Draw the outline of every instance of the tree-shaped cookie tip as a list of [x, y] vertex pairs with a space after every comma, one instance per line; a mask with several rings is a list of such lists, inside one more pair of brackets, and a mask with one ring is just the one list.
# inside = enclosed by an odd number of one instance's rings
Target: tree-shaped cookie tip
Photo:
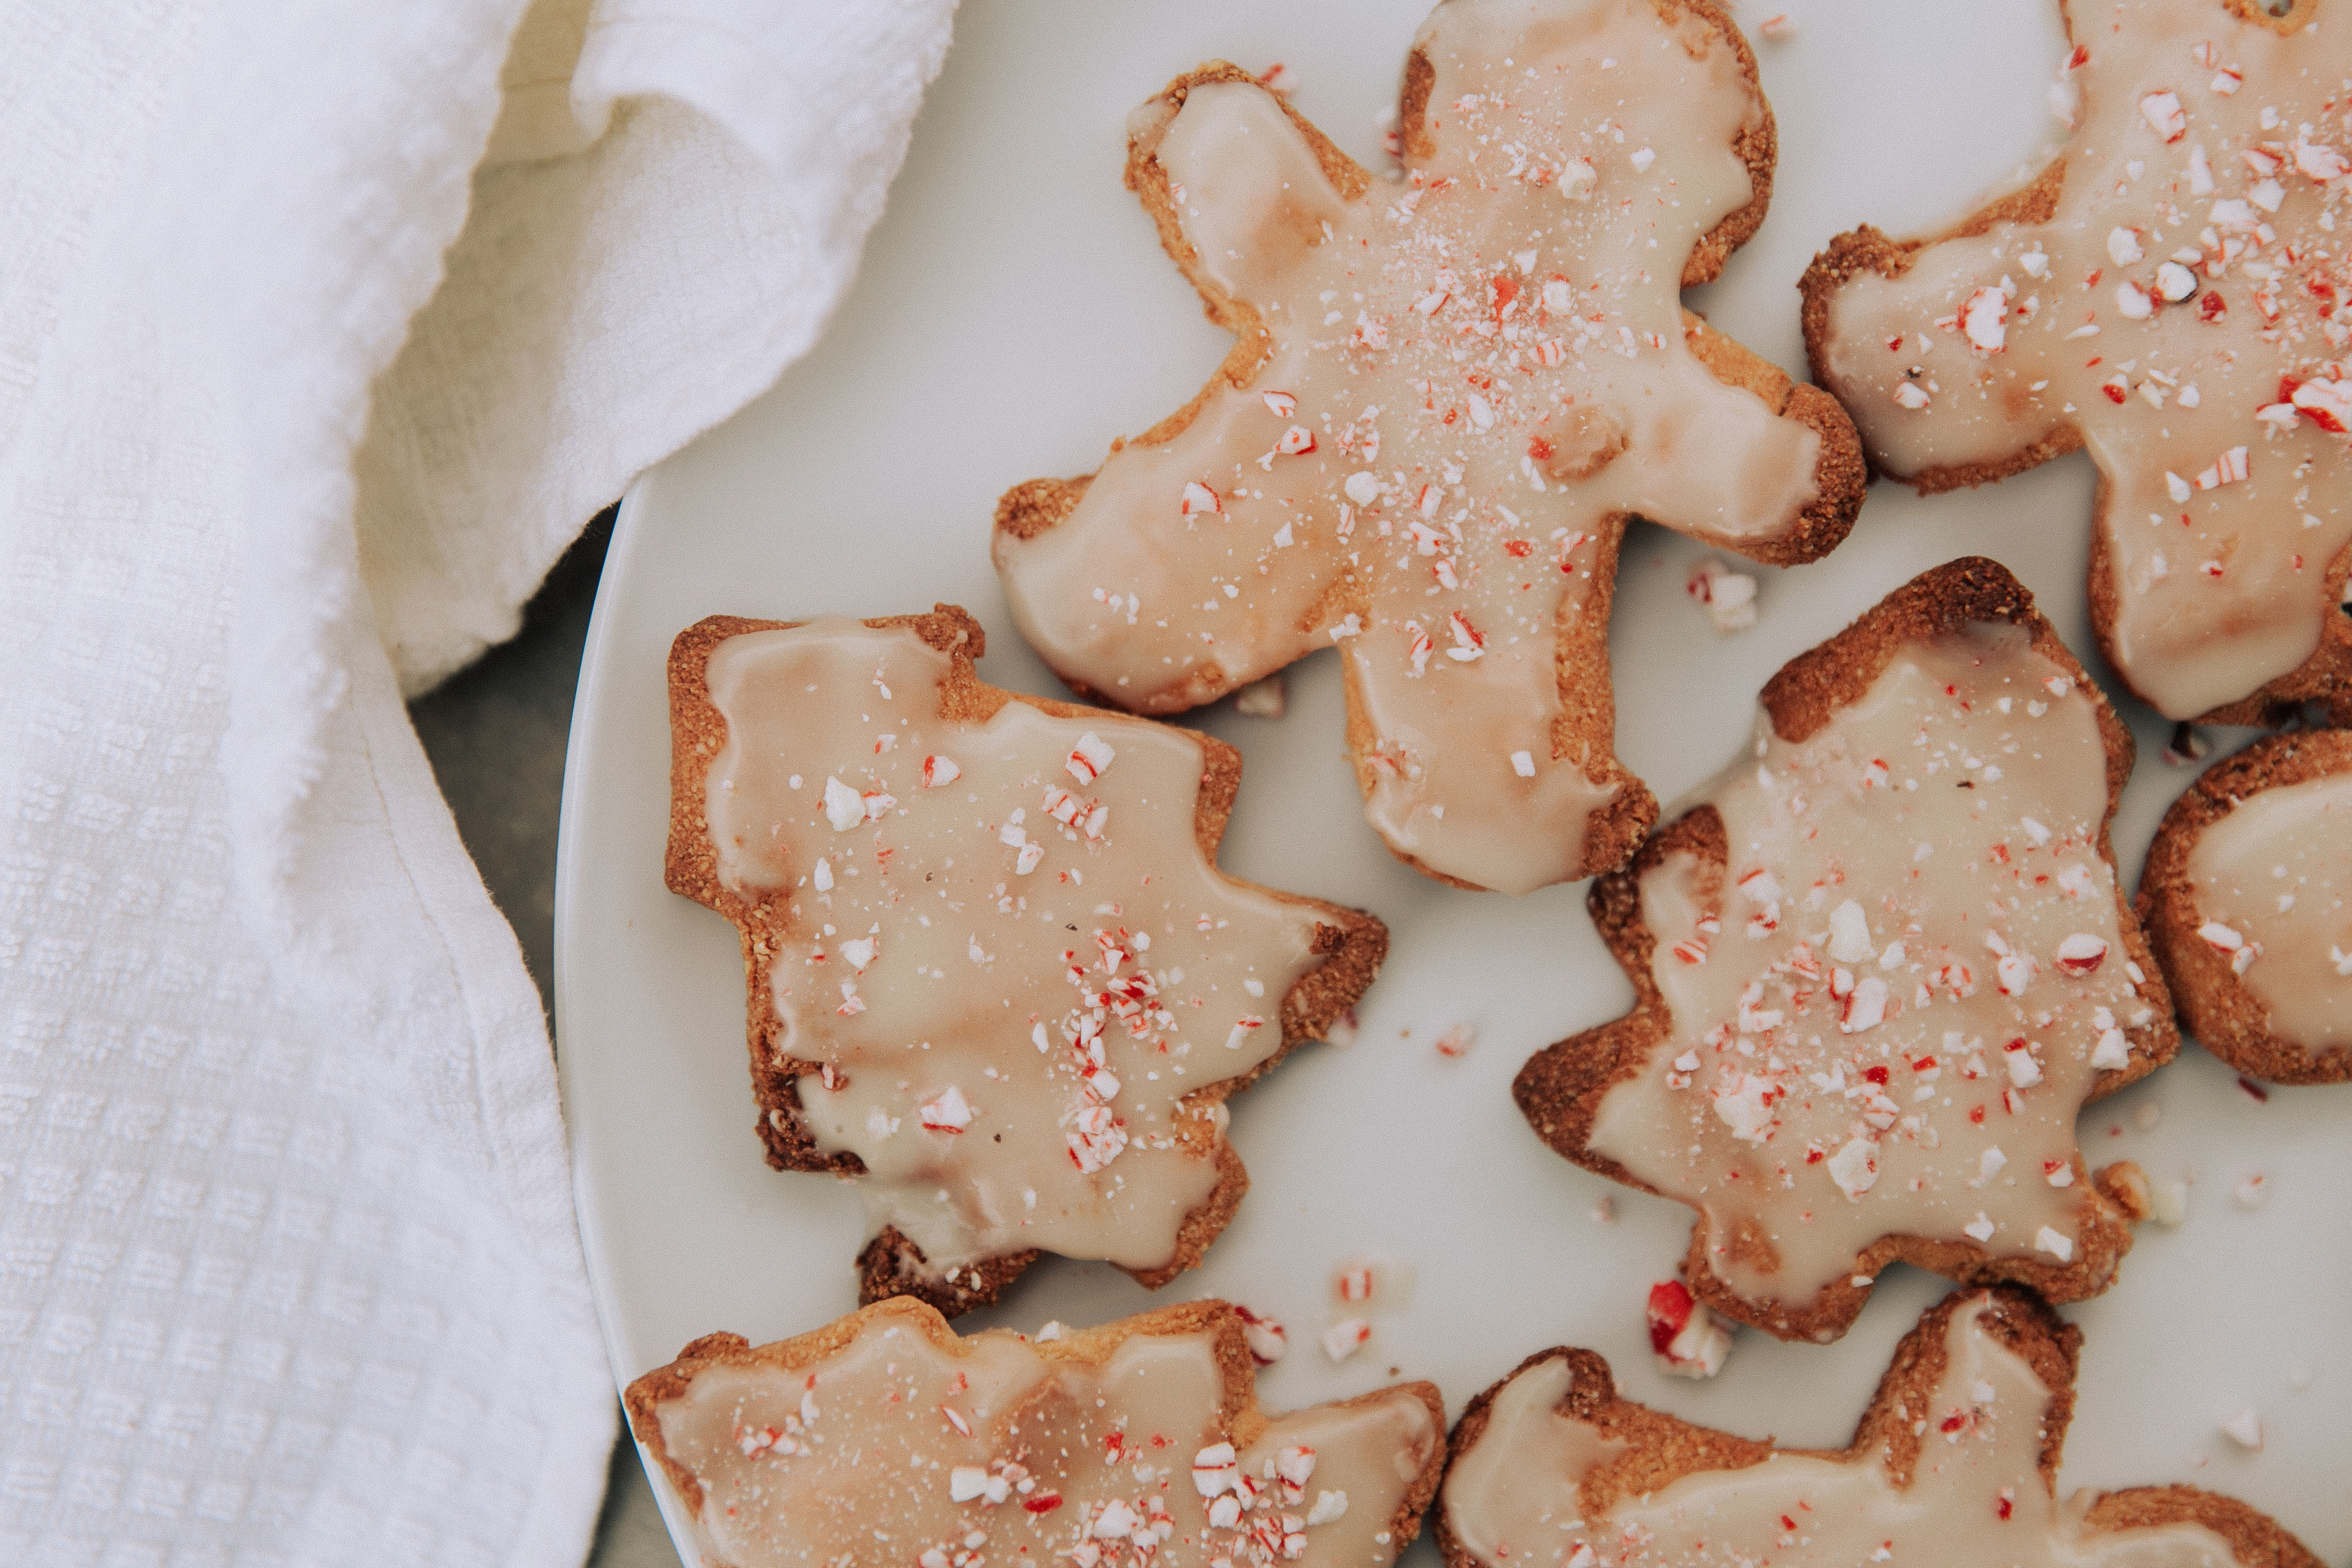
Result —
[[1202, 394], [1080, 479], [1030, 481], [999, 504], [996, 557], [1017, 622], [1052, 667], [1080, 691], [1148, 714], [1184, 710], [1335, 643], [1347, 661], [1349, 745], [1372, 822], [1396, 854], [1430, 874], [1463, 885], [1519, 892], [1619, 864], [1655, 815], [1650, 794], [1614, 758], [1606, 635], [1618, 541], [1637, 514], [1766, 562], [1808, 561], [1833, 548], [1851, 525], [1864, 479], [1852, 427], [1833, 404], [1682, 311], [1679, 289], [1709, 279], [1762, 219], [1771, 177], [1774, 131], [1745, 40], [1710, 0], [1446, 0], [1416, 37], [1403, 77], [1401, 181], [1371, 176], [1244, 70], [1219, 64], [1181, 77], [1134, 117], [1127, 173], [1174, 259], [1237, 342]]
[[1897, 242], [1869, 227], [1834, 239], [1803, 280], [1805, 333], [1815, 376], [1847, 403], [1878, 466], [1927, 491], [1986, 482], [2085, 447], [2102, 474], [2088, 588], [2094, 622], [2108, 658], [2137, 693], [2173, 719], [2277, 724], [2314, 701], [2352, 723], [2352, 617], [2342, 610], [2352, 564], [2352, 9], [2336, 0], [2305, 0], [2279, 17], [2252, 0], [2127, 0], [2066, 9], [2072, 47], [2053, 98], [2073, 129], [2063, 155], [2030, 185], [1978, 211], [1943, 237]]
[[1223, 743], [1170, 726], [1000, 691], [977, 679], [981, 627], [960, 608], [919, 616], [787, 624], [712, 616], [680, 635], [669, 658], [674, 772], [667, 883], [737, 924], [745, 952], [751, 1068], [770, 1164], [858, 1178], [874, 1237], [859, 1261], [863, 1299], [913, 1293], [950, 1312], [991, 1300], [1043, 1250], [1110, 1261], [1153, 1287], [1192, 1266], [1234, 1214], [1248, 1182], [1224, 1132], [1224, 1100], [1339, 1016], [1367, 987], [1385, 952], [1386, 931], [1371, 916], [1252, 886], [1220, 873], [1213, 859], [1238, 784], [1239, 757]]
[[2121, 896], [2107, 829], [2133, 752], [2128, 732], [2010, 574], [1990, 560], [1965, 559], [1925, 574], [1765, 684], [1756, 742], [1589, 897], [1596, 925], [1637, 991], [1629, 1015], [1539, 1052], [1521, 1071], [1513, 1091], [1537, 1133], [1573, 1162], [1697, 1210], [1684, 1274], [1706, 1305], [1785, 1338], [1833, 1339], [1853, 1321], [1884, 1266], [1899, 1259], [1966, 1281], [2019, 1279], [2059, 1301], [2095, 1295], [2111, 1284], [2146, 1193], [2136, 1167], [2092, 1174], [2075, 1139], [2081, 1105], [2148, 1073], [2178, 1050], [2169, 1001], [2141, 931]]

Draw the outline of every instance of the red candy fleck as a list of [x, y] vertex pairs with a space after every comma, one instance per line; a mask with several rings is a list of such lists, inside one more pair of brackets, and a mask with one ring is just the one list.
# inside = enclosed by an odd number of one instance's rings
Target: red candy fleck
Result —
[[2238, 1086], [2258, 1102], [2266, 1102], [2269, 1097], [2267, 1090], [2263, 1085], [2244, 1075], [2239, 1075], [2237, 1080]]
[[1022, 1505], [1025, 1510], [1034, 1514], [1043, 1514], [1059, 1508], [1063, 1500], [1059, 1493], [1042, 1491], [1034, 1492], [1022, 1500]]
[[2075, 975], [2088, 975], [2099, 968], [2109, 948], [2104, 940], [2086, 933], [2074, 933], [2063, 940], [2055, 951], [2056, 965], [2064, 973]]
[[1654, 1352], [1664, 1355], [1674, 1340], [1689, 1321], [1695, 1301], [1685, 1286], [1675, 1279], [1654, 1284], [1648, 1295], [1646, 1312]]

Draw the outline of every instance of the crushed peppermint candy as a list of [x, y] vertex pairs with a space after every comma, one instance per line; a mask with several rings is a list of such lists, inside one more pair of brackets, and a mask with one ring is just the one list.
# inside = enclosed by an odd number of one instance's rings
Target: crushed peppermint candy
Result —
[[836, 832], [846, 832], [867, 820], [867, 805], [858, 792], [843, 784], [837, 777], [828, 776], [824, 788], [824, 809], [828, 821]]
[[1877, 1145], [1869, 1140], [1857, 1136], [1849, 1141], [1827, 1160], [1829, 1173], [1842, 1192], [1850, 1199], [1859, 1200], [1876, 1182], [1878, 1175]]
[[1116, 754], [1113, 748], [1090, 731], [1081, 735], [1066, 762], [1066, 770], [1082, 785], [1093, 783], [1109, 769]]
[[1732, 1336], [1679, 1280], [1665, 1280], [1651, 1287], [1644, 1308], [1651, 1344], [1660, 1370], [1671, 1375], [1697, 1379], [1711, 1378], [1721, 1371], [1732, 1346]]
[[1345, 1361], [1369, 1342], [1372, 1331], [1372, 1325], [1362, 1318], [1346, 1318], [1333, 1324], [1320, 1335], [1320, 1342], [1328, 1357], [1335, 1363]]
[[970, 1125], [974, 1113], [959, 1087], [950, 1086], [920, 1107], [921, 1124], [927, 1131], [960, 1133]]
[[1260, 1366], [1270, 1365], [1281, 1360], [1287, 1349], [1287, 1336], [1283, 1325], [1271, 1318], [1255, 1313], [1236, 1303], [1234, 1310], [1243, 1321], [1245, 1339], [1254, 1362]]
[[2058, 968], [2068, 974], [2085, 975], [2095, 973], [2106, 954], [2109, 946], [2102, 938], [2087, 933], [2076, 932], [2063, 939], [2056, 949], [2055, 958]]
[[2168, 143], [2179, 141], [2186, 134], [2189, 122], [2188, 115], [2176, 91], [2164, 90], [2147, 93], [2140, 100], [2140, 112], [2148, 126]]
[[1726, 634], [1755, 626], [1758, 616], [1758, 581], [1753, 575], [1735, 571], [1716, 557], [1706, 557], [1695, 566], [1685, 584], [1686, 595], [1703, 606], [1715, 628]]
[[2254, 1408], [2248, 1407], [2221, 1424], [2221, 1431], [2237, 1446], [2250, 1452], [2260, 1452], [2263, 1447], [2263, 1434], [2259, 1414]]

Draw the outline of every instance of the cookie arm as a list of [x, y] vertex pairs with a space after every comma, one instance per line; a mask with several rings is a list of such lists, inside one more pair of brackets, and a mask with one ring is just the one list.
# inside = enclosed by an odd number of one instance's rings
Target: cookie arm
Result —
[[[1869, 226], [1837, 237], [1814, 261], [1802, 281], [1807, 341], [1814, 374], [1849, 409], [1871, 459], [1885, 472], [1927, 493], [1989, 481], [2078, 448], [2083, 443], [2059, 396], [2043, 397], [2056, 345], [2073, 346], [2058, 286], [2030, 272], [2021, 258], [2038, 249], [2021, 226], [2004, 222], [1981, 232], [1922, 244], [1895, 242]], [[1990, 422], [1976, 416], [1988, 398], [1997, 403], [2004, 417]], [[1971, 314], [1970, 300], [1981, 288], [2000, 291], [1998, 306], [1989, 298]]]
[[1368, 187], [1367, 176], [1277, 97], [1233, 66], [1209, 67], [1180, 80], [1138, 110], [1130, 122], [1128, 181], [1159, 227], [1164, 247], [1202, 294], [1212, 318], [1242, 335], [1257, 312], [1281, 300], [1283, 279], [1346, 221], [1348, 205]]

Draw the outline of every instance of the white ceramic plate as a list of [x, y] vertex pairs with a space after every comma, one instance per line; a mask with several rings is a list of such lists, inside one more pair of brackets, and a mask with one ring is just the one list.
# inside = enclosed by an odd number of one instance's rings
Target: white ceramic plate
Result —
[[[1114, 435], [1139, 430], [1190, 396], [1226, 349], [1120, 182], [1125, 113], [1175, 73], [1210, 57], [1293, 67], [1297, 107], [1370, 167], [1423, 0], [1054, 5], [997, 0], [968, 6], [854, 292], [819, 346], [768, 395], [641, 481], [625, 500], [595, 610], [566, 773], [557, 923], [560, 1060], [589, 1269], [616, 1378], [623, 1384], [714, 1329], [767, 1341], [811, 1329], [856, 1306], [851, 1260], [864, 1237], [856, 1194], [829, 1177], [769, 1172], [751, 1129], [738, 943], [726, 922], [662, 888], [667, 757], [663, 656], [674, 634], [705, 614], [877, 616], [958, 601], [988, 626], [983, 679], [1031, 693], [1058, 689], [1009, 626], [986, 551], [994, 498], [1015, 480], [1090, 470]], [[1696, 1421], [1804, 1445], [1843, 1444], [1900, 1335], [1947, 1285], [1892, 1269], [1857, 1326], [1835, 1347], [1780, 1344], [1750, 1330], [1713, 1383], [1663, 1379], [1647, 1353], [1642, 1298], [1683, 1256], [1690, 1213], [1586, 1174], [1540, 1146], [1509, 1100], [1508, 1081], [1535, 1048], [1620, 1014], [1632, 994], [1586, 919], [1581, 883], [1517, 900], [1449, 890], [1397, 865], [1365, 824], [1342, 747], [1339, 668], [1328, 652], [1291, 671], [1286, 718], [1252, 721], [1220, 705], [1192, 721], [1242, 746], [1246, 773], [1222, 862], [1237, 875], [1374, 910], [1395, 937], [1353, 1047], [1311, 1047], [1235, 1103], [1232, 1133], [1254, 1185], [1204, 1266], [1155, 1297], [1108, 1267], [1046, 1259], [978, 1322], [1095, 1322], [1197, 1293], [1232, 1296], [1291, 1325], [1294, 1351], [1260, 1381], [1275, 1408], [1353, 1394], [1398, 1375], [1433, 1378], [1459, 1405], [1536, 1348], [1570, 1342], [1605, 1353], [1630, 1395]], [[2178, 1232], [2146, 1227], [2113, 1292], [2068, 1312], [2087, 1335], [2063, 1489], [2183, 1480], [2244, 1497], [2340, 1563], [2352, 1540], [2352, 1088], [2248, 1093], [2194, 1047], [2150, 1081], [2085, 1113], [2081, 1132], [2094, 1163], [2128, 1154], [2162, 1177], [2195, 1173], [2190, 1218]], [[1781, 148], [1770, 217], [1719, 282], [1691, 298], [1719, 327], [1802, 375], [1795, 280], [1821, 242], [1863, 220], [1898, 233], [1928, 228], [2032, 163], [2057, 132], [2043, 97], [2063, 48], [2054, 0], [1776, 0], [1798, 23], [1792, 40], [1758, 45]], [[1759, 626], [1719, 637], [1681, 592], [1695, 546], [1643, 524], [1626, 541], [1612, 637], [1622, 756], [1669, 802], [1725, 764], [1745, 736], [1763, 679], [1916, 573], [1962, 552], [1991, 553], [2021, 577], [2078, 654], [2094, 660], [2082, 597], [2093, 472], [2079, 456], [1979, 492], [1927, 500], [1880, 486], [1847, 543], [1824, 563], [1763, 576]], [[1335, 1368], [1316, 1347], [1339, 1259], [1369, 1252], [1409, 1261], [1416, 1282], [1358, 1356]], [[2159, 761], [2168, 727], [2126, 699], [2141, 752], [2115, 833], [2126, 879], [2188, 772]], [[2248, 1405], [2262, 1413], [2265, 1451], [2242, 1453], [2216, 1426]], [[1431, 1042], [1457, 1022], [1477, 1031], [1465, 1058], [1441, 1059]], [[2248, 1213], [2232, 1190], [2259, 1172], [2272, 1195]]]

